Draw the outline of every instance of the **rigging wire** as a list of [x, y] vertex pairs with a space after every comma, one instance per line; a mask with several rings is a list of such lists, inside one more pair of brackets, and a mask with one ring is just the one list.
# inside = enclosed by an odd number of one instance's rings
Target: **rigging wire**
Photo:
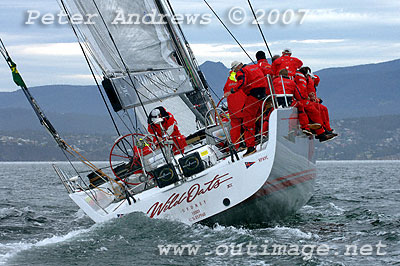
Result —
[[[122, 114], [116, 113], [117, 115], [120, 119], [122, 123], [126, 128], [129, 133], [133, 134], [135, 132], [132, 132], [132, 131], [125, 121], [121, 115]], [[124, 111], [123, 115], [129, 117], [129, 114], [127, 114], [127, 110], [124, 110]]]
[[[125, 62], [116, 43], [102, 14], [95, 1], [96, 0], [92, 0], [93, 3], [104, 25], [113, 44], [118, 54], [130, 80], [133, 86], [134, 86], [134, 84], [133, 80], [128, 67]], [[137, 89], [134, 87], [134, 88], [138, 98], [146, 117], [150, 117], [149, 116], [141, 98], [139, 94]], [[167, 157], [163, 149], [161, 148], [162, 153], [164, 158], [166, 162], [168, 162]], [[157, 132], [156, 131], [153, 124], [151, 122], [150, 124], [151, 129], [152, 127], [153, 132]], [[157, 138], [155, 142], [158, 142]]]
[[82, 51], [89, 68], [91, 73], [93, 77], [99, 92], [106, 107], [108, 113], [111, 119], [116, 131], [119, 136], [121, 136], [121, 134], [116, 123], [108, 105], [105, 98], [98, 81], [95, 75], [93, 68], [90, 63], [90, 61], [80, 41], [79, 42], [79, 37], [77, 32], [71, 21], [70, 13], [69, 13], [67, 8], [64, 2], [64, 0], [60, 0], [60, 2], [64, 11], [67, 16], [72, 28], [74, 33], [78, 40], [79, 45]]
[[259, 30], [264, 41], [268, 51], [272, 59], [273, 56], [271, 52], [268, 44], [264, 34], [261, 28], [256, 15], [252, 5], [250, 1], [251, 0], [247, 0], [254, 17], [255, 20], [257, 24]]
[[[198, 66], [197, 60], [195, 58], [193, 52], [187, 39], [180, 24], [178, 23], [177, 22], [177, 26], [182, 37], [185, 43], [186, 47], [189, 52], [190, 55], [197, 66]], [[173, 17], [177, 17], [176, 16], [175, 12], [169, 0], [166, 0], [169, 9], [173, 16]], [[208, 88], [218, 99], [219, 97], [215, 91], [214, 90], [214, 89], [209, 86], [208, 87]], [[200, 67], [198, 67], [200, 71]], [[204, 96], [203, 97], [204, 99]]]
[[208, 0], [203, 0], [209, 8], [214, 14], [223, 26], [228, 32], [231, 36], [236, 42], [248, 57], [252, 62], [254, 65], [255, 63], [255, 62], [250, 56], [238, 40], [233, 34], [222, 20], [214, 10], [209, 4], [207, 1]]
[[[18, 72], [15, 64], [12, 60], [8, 53], [7, 49], [5, 48], [4, 44], [0, 38], [1, 45], [0, 51], [3, 56], [12, 70], [14, 82], [19, 86], [20, 86], [32, 107], [39, 119], [41, 124], [43, 125], [52, 136], [59, 146], [64, 154], [64, 155], [80, 178], [82, 182], [86, 185], [85, 181], [81, 177], [79, 173], [75, 167], [72, 163], [69, 157], [66, 153], [68, 153], [74, 157], [74, 153], [80, 156], [83, 159], [79, 159], [85, 164], [95, 170], [98, 169], [92, 164], [78, 152], [65, 142], [59, 135], [55, 129], [47, 118], [41, 110], [35, 99], [31, 95], [29, 91], [22, 78]], [[19, 81], [16, 80], [18, 77]], [[92, 196], [94, 197], [92, 193], [91, 191]]]
[[[86, 61], [99, 92], [104, 103], [106, 107], [108, 113], [111, 119], [115, 129], [118, 135], [120, 136], [122, 135], [117, 125], [109, 107], [107, 103], [104, 95], [102, 91], [96, 76], [95, 75], [90, 59], [87, 55], [81, 42], [79, 38], [78, 33], [75, 28], [71, 22], [71, 19], [70, 14], [65, 4], [64, 0], [60, 0], [61, 6], [67, 16], [74, 33], [77, 38], [78, 42]], [[124, 147], [127, 153], [126, 147]]]
[[[100, 28], [96, 27], [98, 25], [95, 23], [90, 25], [92, 25], [92, 26], [95, 30], [91, 32], [96, 41], [97, 46], [103, 51], [102, 54], [103, 52], [104, 59], [108, 60], [112, 59], [114, 65], [121, 68], [122, 67], [120, 62], [119, 62], [114, 58], [118, 58], [118, 54], [116, 54], [115, 50], [110, 46], [108, 42], [105, 41], [103, 37], [100, 32]], [[81, 14], [91, 14], [91, 11], [86, 10], [82, 4], [76, 1], [74, 1], [77, 8]], [[104, 57], [105, 52], [104, 51], [109, 52], [107, 53], [110, 55], [107, 59], [105, 55]], [[104, 62], [101, 66], [99, 63], [100, 68], [104, 69], [105, 67], [106, 69]], [[84, 43], [88, 46], [90, 46], [86, 43], [90, 43], [88, 41]], [[82, 36], [86, 36], [85, 34], [81, 32]], [[111, 67], [112, 67], [112, 63], [108, 62]], [[78, 26], [78, 30], [80, 30]], [[86, 39], [87, 41], [87, 38], [83, 38]]]
[[1, 38], [0, 39], [0, 45], [1, 43], [0, 51], [5, 60], [7, 61], [10, 57]]

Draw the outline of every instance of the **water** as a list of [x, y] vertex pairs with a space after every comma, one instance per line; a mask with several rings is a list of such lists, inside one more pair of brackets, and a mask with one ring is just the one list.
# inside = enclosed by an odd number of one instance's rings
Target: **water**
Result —
[[[161, 220], [151, 220], [140, 214], [132, 214], [97, 226], [80, 211], [68, 197], [49, 163], [0, 163], [0, 265], [195, 265], [400, 265], [400, 161], [358, 162], [318, 162], [318, 177], [315, 195], [308, 204], [296, 214], [282, 221], [253, 228], [241, 228], [217, 226], [213, 228], [200, 225], [189, 226], [179, 223]], [[160, 255], [158, 246], [170, 244], [200, 245], [197, 255], [188, 255], [187, 249], [181, 255], [173, 255], [173, 250], [167, 255]], [[285, 245], [290, 255], [280, 255], [277, 248], [275, 255], [266, 255], [273, 252], [273, 245]], [[346, 252], [347, 245], [355, 245]], [[328, 253], [322, 251], [328, 247]], [[365, 255], [359, 255], [361, 249]], [[358, 250], [353, 254], [355, 246]]]

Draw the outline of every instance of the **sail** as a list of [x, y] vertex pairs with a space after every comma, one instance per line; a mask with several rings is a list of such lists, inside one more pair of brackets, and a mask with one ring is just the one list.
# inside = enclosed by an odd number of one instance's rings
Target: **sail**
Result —
[[117, 94], [120, 102], [123, 109], [128, 109], [142, 105], [139, 99], [139, 97], [144, 104], [155, 102], [159, 102], [163, 99], [191, 91], [192, 89], [188, 76], [186, 74], [184, 69], [178, 68], [176, 69], [172, 69], [155, 71], [151, 71], [135, 73], [130, 74], [130, 76], [125, 76], [109, 79], [112, 81], [113, 87]]
[[153, 69], [165, 69], [179, 67], [179, 65], [174, 58], [174, 49], [165, 25], [157, 23], [150, 23], [149, 20], [158, 16], [157, 8], [153, 0], [65, 0], [69, 7], [71, 15], [79, 14], [88, 19], [85, 23], [79, 24], [79, 27], [85, 36], [86, 40], [108, 74], [118, 73], [125, 70], [113, 41], [109, 35], [110, 33], [130, 72], [146, 71]]
[[[183, 135], [187, 136], [192, 133], [196, 131], [196, 118], [192, 111], [188, 111], [187, 107], [183, 101], [180, 97], [172, 97], [164, 100], [160, 102], [156, 102], [146, 105], [145, 107], [148, 112], [159, 106], [163, 106], [166, 110], [172, 114], [177, 122], [179, 130]], [[142, 125], [145, 125], [145, 128], [147, 128], [147, 119], [142, 108], [136, 108], [136, 113], [139, 120]]]
[[192, 91], [194, 90], [189, 77], [184, 68], [179, 64], [172, 40], [165, 24], [161, 23], [163, 18], [159, 13], [154, 0], [64, 0], [68, 5], [68, 11], [71, 16], [81, 15], [86, 18], [91, 18], [84, 23], [76, 25], [88, 51], [102, 70], [105, 77], [110, 79], [123, 109], [130, 109], [145, 103], [150, 103]]
[[91, 19], [79, 25], [72, 25], [78, 30], [78, 34], [87, 51], [101, 69], [109, 86], [106, 90], [111, 90], [118, 102], [117, 106], [124, 110], [135, 108], [135, 112], [143, 113], [138, 116], [143, 117], [142, 122], [145, 126], [146, 118], [142, 110], [142, 104], [148, 112], [154, 107], [162, 105], [173, 114], [181, 125], [185, 124], [183, 132], [189, 132], [195, 130], [195, 120], [204, 121], [204, 116], [207, 111], [203, 102], [202, 94], [197, 85], [195, 90], [192, 81], [193, 76], [196, 71], [189, 66], [182, 66], [182, 61], [179, 57], [179, 49], [175, 45], [180, 40], [172, 40], [171, 26], [164, 23], [159, 8], [154, 0], [64, 0], [67, 5], [66, 9], [70, 16], [78, 14]]

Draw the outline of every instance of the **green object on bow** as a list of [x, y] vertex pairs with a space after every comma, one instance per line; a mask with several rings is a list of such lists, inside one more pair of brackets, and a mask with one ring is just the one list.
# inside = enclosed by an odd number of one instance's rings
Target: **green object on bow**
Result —
[[10, 59], [8, 59], [9, 65], [12, 72], [13, 81], [19, 86], [22, 87], [26, 87], [26, 85], [18, 71], [15, 63]]

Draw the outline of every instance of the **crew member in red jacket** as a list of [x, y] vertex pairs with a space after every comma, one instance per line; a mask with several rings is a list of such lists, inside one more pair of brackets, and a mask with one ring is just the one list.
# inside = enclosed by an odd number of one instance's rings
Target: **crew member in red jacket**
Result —
[[262, 71], [266, 80], [267, 84], [266, 96], [271, 94], [269, 87], [268, 79], [268, 75], [270, 75], [272, 79], [273, 72], [272, 71], [272, 67], [267, 61], [265, 53], [262, 51], [258, 51], [256, 54], [257, 63], [259, 67]]
[[187, 145], [185, 137], [181, 134], [177, 126], [177, 122], [171, 113], [167, 112], [165, 108], [160, 106], [152, 110], [148, 118], [148, 129], [149, 133], [154, 135], [154, 141], [158, 144], [162, 144], [163, 141], [168, 140], [173, 140], [174, 144], [173, 149], [174, 154], [184, 153], [184, 149]]
[[[298, 109], [298, 114], [299, 118], [300, 126], [304, 133], [308, 135], [312, 135], [309, 125], [309, 120], [307, 115], [305, 112], [304, 107], [301, 102], [305, 99], [306, 85], [303, 84], [304, 88], [302, 92], [295, 82], [288, 77], [288, 72], [285, 68], [280, 71], [280, 76], [275, 78], [273, 82], [274, 87], [277, 94], [283, 94], [285, 89], [286, 94], [292, 94], [294, 97], [293, 106], [296, 106]], [[278, 97], [278, 104], [284, 104], [284, 99]]]
[[320, 77], [318, 75], [314, 74], [313, 73], [314, 78], [313, 76], [314, 84], [315, 88], [317, 88], [320, 82]]
[[333, 130], [330, 125], [330, 121], [328, 109], [326, 106], [322, 105], [322, 100], [316, 96], [316, 91], [318, 86], [320, 82], [320, 79], [318, 75], [314, 74], [311, 73], [311, 69], [309, 67], [308, 69], [311, 74], [310, 75], [313, 80], [314, 86], [314, 92], [310, 93], [309, 98], [310, 96], [310, 100], [316, 103], [318, 108], [319, 109], [325, 131], [336, 136], [339, 134], [333, 133]]
[[294, 80], [296, 84], [300, 91], [301, 97], [302, 95], [302, 100], [304, 100], [308, 99], [307, 80], [306, 76], [305, 75], [306, 71], [302, 68], [296, 72]]
[[[287, 101], [289, 106], [292, 104], [293, 98], [298, 100], [299, 102], [302, 98], [302, 96], [299, 89], [296, 85], [295, 82], [288, 77], [288, 74], [286, 69], [282, 69], [280, 72], [281, 76], [273, 78], [273, 86], [276, 94], [282, 94], [286, 93], [288, 95], [293, 95], [293, 97], [292, 96], [288, 96]], [[263, 125], [263, 132], [267, 132], [268, 131], [269, 121], [269, 117], [273, 110], [274, 109], [271, 109], [266, 117], [265, 117]], [[284, 97], [277, 97], [278, 105], [286, 106], [286, 101]], [[307, 123], [308, 123], [307, 116], [304, 120], [304, 118], [299, 118], [301, 122], [302, 121], [307, 121]], [[299, 113], [299, 117], [306, 114], [300, 114], [300, 111]], [[307, 127], [308, 125], [309, 124], [306, 124]], [[292, 121], [289, 122], [292, 123]]]
[[317, 134], [316, 138], [322, 142], [327, 140], [333, 137], [332, 135], [327, 133], [321, 125], [323, 125], [323, 120], [320, 114], [320, 111], [316, 103], [304, 98], [301, 93], [295, 82], [288, 77], [288, 72], [285, 68], [280, 71], [280, 76], [274, 79], [274, 87], [277, 94], [282, 94], [285, 87], [286, 94], [293, 94], [294, 100], [292, 105], [298, 108], [300, 126], [306, 135], [312, 135], [310, 128], [310, 120], [317, 124], [312, 124], [313, 128]]
[[225, 98], [241, 89], [246, 96], [243, 108], [243, 125], [245, 132], [244, 134], [247, 150], [244, 156], [247, 156], [256, 152], [255, 145], [255, 130], [256, 122], [261, 113], [262, 104], [265, 97], [267, 84], [263, 74], [258, 65], [244, 65], [241, 62], [235, 61], [231, 63], [231, 70], [237, 73], [237, 86], [224, 94]]
[[303, 64], [303, 62], [299, 59], [291, 56], [291, 53], [292, 54], [290, 49], [286, 49], [282, 51], [282, 56], [274, 61], [272, 64], [272, 67], [273, 75], [278, 76], [281, 69], [287, 69], [289, 77], [293, 77], [295, 74], [297, 69], [299, 69]]
[[315, 77], [311, 71], [310, 67], [305, 67], [301, 69], [304, 69], [305, 71], [305, 76], [307, 80], [307, 88], [308, 96], [311, 97], [312, 93], [316, 98], [316, 87], [314, 79]]
[[293, 95], [294, 98], [299, 101], [303, 99], [303, 97], [299, 89], [294, 81], [290, 79], [288, 75], [288, 71], [286, 69], [282, 69], [279, 74], [281, 74], [279, 76], [274, 78], [273, 83], [274, 89], [275, 87], [275, 92], [276, 94], [280, 94]]
[[[241, 128], [243, 121], [243, 116], [242, 109], [244, 105], [246, 96], [241, 90], [235, 93], [228, 96], [227, 100], [229, 115], [231, 122], [231, 128], [230, 133], [231, 139], [234, 144], [236, 149], [239, 149], [240, 145]], [[236, 72], [230, 71], [228, 79], [224, 87], [224, 94], [228, 92], [237, 87], [237, 83]]]
[[328, 109], [326, 106], [322, 105], [322, 101], [320, 98], [316, 98], [313, 94], [310, 98], [311, 101], [315, 102], [320, 113], [320, 115], [322, 119], [323, 124], [322, 125], [326, 132], [330, 134], [333, 134], [335, 137], [339, 135], [335, 133], [334, 134], [333, 130], [330, 125], [330, 121]]

